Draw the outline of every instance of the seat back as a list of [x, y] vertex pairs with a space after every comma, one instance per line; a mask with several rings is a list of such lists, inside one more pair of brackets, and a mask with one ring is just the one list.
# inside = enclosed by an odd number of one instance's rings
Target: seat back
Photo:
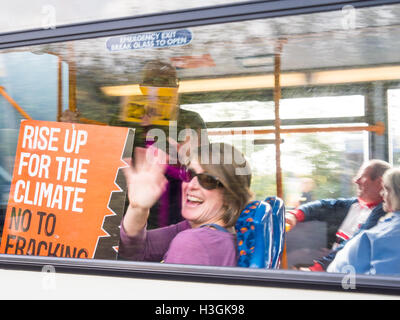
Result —
[[239, 255], [238, 266], [243, 267], [260, 268], [275, 269], [279, 267], [282, 254], [284, 248], [285, 230], [285, 209], [283, 201], [277, 197], [268, 197], [263, 201], [254, 201], [247, 205], [239, 217], [235, 226], [237, 234]]

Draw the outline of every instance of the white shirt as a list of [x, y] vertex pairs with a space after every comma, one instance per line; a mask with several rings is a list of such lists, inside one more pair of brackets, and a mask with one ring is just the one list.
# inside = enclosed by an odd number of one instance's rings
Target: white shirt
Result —
[[[359, 203], [360, 202], [355, 202], [350, 208], [348, 213], [345, 218], [338, 230], [336, 236], [345, 240], [348, 240], [353, 237], [354, 234], [359, 231], [362, 225], [366, 222], [370, 215], [372, 211], [375, 207], [368, 207]], [[338, 245], [336, 242], [332, 247], [334, 250]]]

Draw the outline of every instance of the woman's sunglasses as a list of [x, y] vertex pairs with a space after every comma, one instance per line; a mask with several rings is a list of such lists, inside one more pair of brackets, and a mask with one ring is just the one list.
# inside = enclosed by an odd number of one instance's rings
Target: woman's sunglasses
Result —
[[212, 190], [223, 186], [223, 185], [219, 180], [218, 178], [209, 174], [205, 173], [197, 173], [192, 169], [186, 168], [183, 175], [182, 176], [182, 180], [185, 182], [190, 182], [196, 176], [201, 187], [208, 190]]

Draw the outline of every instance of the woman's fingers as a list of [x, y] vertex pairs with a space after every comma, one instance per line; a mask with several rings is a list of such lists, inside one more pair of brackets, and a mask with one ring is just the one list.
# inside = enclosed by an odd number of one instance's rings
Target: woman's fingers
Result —
[[134, 156], [133, 167], [136, 168], [134, 169], [139, 171], [142, 170], [146, 170], [148, 166], [147, 159], [147, 148], [137, 147], [134, 150]]
[[[137, 206], [143, 208], [150, 208], [159, 198], [166, 188], [167, 180], [164, 175], [168, 159], [167, 154], [163, 151], [154, 147], [147, 148], [135, 148], [135, 153], [134, 166], [131, 165], [122, 169], [126, 179], [128, 190], [128, 196], [132, 206]], [[132, 161], [125, 161], [129, 164], [132, 164]]]
[[160, 197], [165, 188], [167, 181], [163, 174], [154, 170], [149, 170], [151, 171], [136, 173], [129, 178], [130, 182], [128, 186], [128, 196], [131, 204], [138, 207], [145, 208], [151, 208], [157, 201]]
[[166, 152], [154, 146], [151, 146], [147, 148], [136, 147], [134, 153], [134, 166], [136, 170], [148, 170], [155, 165], [159, 165], [159, 166], [163, 167], [168, 164], [169, 158]]

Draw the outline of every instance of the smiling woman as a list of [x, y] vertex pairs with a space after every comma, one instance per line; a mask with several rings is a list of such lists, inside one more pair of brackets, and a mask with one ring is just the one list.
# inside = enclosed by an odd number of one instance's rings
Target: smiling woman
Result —
[[[163, 174], [167, 165], [162, 160], [167, 159], [161, 155], [157, 158], [147, 156], [152, 149], [143, 149], [137, 148], [135, 155], [135, 165], [125, 169], [125, 176], [127, 180], [129, 201], [130, 203], [122, 223], [119, 257], [131, 260], [162, 261], [169, 263], [175, 263], [220, 266], [236, 266], [237, 261], [236, 237], [233, 227], [240, 213], [251, 199], [250, 186], [250, 171], [244, 158], [239, 152], [229, 145], [221, 143], [209, 146], [210, 156], [205, 165], [200, 157], [192, 158], [182, 185], [182, 215], [185, 220], [175, 225], [148, 231], [146, 225], [150, 207], [158, 200], [166, 184], [166, 180]], [[151, 158], [152, 162], [147, 160]]]
[[[366, 218], [370, 210], [362, 207], [348, 215], [348, 209], [333, 213], [327, 221], [305, 221], [284, 233], [284, 214], [316, 200], [361, 197], [366, 185], [378, 183], [363, 177], [351, 183], [361, 164], [376, 158], [399, 166], [400, 140], [395, 119], [400, 119], [400, 66], [400, 44], [400, 0], [317, 0], [311, 1], [245, 0], [151, 0], [147, 1], [113, 0], [61, 1], [49, 0], [3, 1], [0, 19], [0, 268], [28, 268], [46, 264], [71, 272], [110, 274], [133, 278], [129, 294], [136, 291], [140, 277], [168, 278], [244, 284], [237, 291], [246, 286], [311, 286], [341, 288], [341, 275], [323, 272], [306, 274], [296, 267], [309, 266], [330, 252], [345, 218]], [[399, 291], [400, 276], [383, 281], [377, 268], [377, 275], [357, 277], [357, 289], [367, 290], [380, 288]], [[167, 153], [169, 157], [152, 162], [145, 155], [153, 150], [149, 145]], [[212, 151], [205, 147], [199, 155], [190, 153], [210, 141]], [[257, 257], [256, 252], [263, 252], [260, 264], [251, 263], [249, 257]], [[252, 245], [257, 235], [263, 235], [263, 247]], [[368, 195], [368, 204], [374, 203], [378, 190]], [[154, 294], [159, 288], [151, 284], [148, 289]], [[305, 188], [303, 181], [310, 181], [311, 188]], [[127, 168], [126, 158], [135, 160]], [[93, 133], [85, 137], [79, 130]], [[215, 293], [209, 284], [207, 292]]]

